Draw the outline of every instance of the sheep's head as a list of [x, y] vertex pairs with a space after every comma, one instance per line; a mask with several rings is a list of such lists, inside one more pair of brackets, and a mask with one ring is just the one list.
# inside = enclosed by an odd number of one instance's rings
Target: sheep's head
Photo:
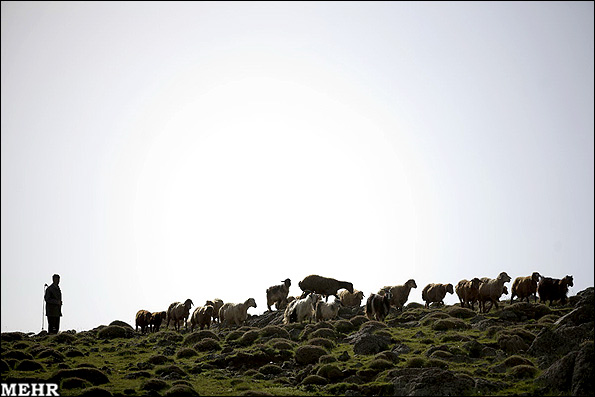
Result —
[[344, 289], [346, 289], [351, 293], [355, 292], [354, 291], [353, 286], [353, 284], [349, 282], [344, 283], [346, 284], [346, 288]]
[[416, 282], [412, 279], [411, 279], [406, 282], [406, 286], [408, 286], [410, 288], [417, 288]]
[[533, 281], [535, 281], [537, 283], [540, 281], [541, 277], [541, 276], [538, 272], [534, 272], [533, 274], [532, 272], [532, 277], [531, 277]]
[[505, 272], [503, 272], [498, 275], [497, 279], [503, 281], [503, 282], [507, 282], [511, 281], [511, 277]]
[[362, 291], [358, 291], [355, 293], [355, 297], [360, 300], [364, 298], [364, 293]]
[[214, 307], [210, 305], [207, 305], [204, 309], [204, 314], [208, 316], [212, 316], [214, 313]]
[[449, 284], [446, 285], [446, 292], [450, 293], [451, 294], [455, 293], [454, 292], [453, 287], [453, 285], [449, 283]]
[[246, 302], [245, 300], [245, 305], [248, 307], [252, 307], [256, 308], [257, 306], [255, 300], [253, 298], [249, 298]]
[[506, 295], [508, 294], [508, 290], [506, 286], [503, 286], [502, 292], [505, 296]]
[[191, 299], [187, 299], [184, 303], [184, 307], [185, 305], [188, 309], [189, 308], [193, 306], [193, 303]]
[[282, 282], [288, 289], [291, 285], [291, 280], [288, 278], [282, 281]]
[[563, 280], [565, 283], [567, 285], [571, 287], [573, 286], [573, 276], [569, 275], [566, 275]]
[[483, 282], [483, 281], [476, 277], [471, 280], [471, 288], [475, 289], [479, 288], [480, 284], [484, 283]]

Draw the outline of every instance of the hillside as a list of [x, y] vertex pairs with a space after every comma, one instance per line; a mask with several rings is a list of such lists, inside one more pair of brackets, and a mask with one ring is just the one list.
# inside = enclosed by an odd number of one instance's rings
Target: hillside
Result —
[[1, 370], [3, 383], [50, 382], [59, 384], [59, 394], [64, 395], [348, 395], [587, 395], [593, 392], [594, 332], [594, 289], [591, 287], [570, 298], [570, 303], [564, 306], [502, 301], [500, 307], [484, 315], [458, 305], [426, 309], [421, 304], [409, 303], [402, 313], [393, 311], [384, 322], [370, 321], [363, 315], [363, 308], [341, 308], [340, 319], [313, 324], [281, 324], [282, 312], [271, 312], [249, 317], [246, 325], [238, 329], [222, 330], [216, 325], [209, 330], [163, 330], [144, 336], [119, 320], [84, 332], [67, 331], [54, 335], [12, 332], [1, 334]]

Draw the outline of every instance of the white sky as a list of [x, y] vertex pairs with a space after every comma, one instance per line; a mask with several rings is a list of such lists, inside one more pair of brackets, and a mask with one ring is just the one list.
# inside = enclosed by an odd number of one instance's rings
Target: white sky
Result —
[[[594, 284], [594, 11], [592, 2], [421, 3], [393, 2], [200, 3], [182, 2], [1, 2], [2, 77], [1, 160], [1, 331], [41, 331], [44, 284], [59, 272], [64, 301], [61, 329], [85, 330], [119, 319], [133, 324], [137, 309], [165, 310], [171, 302], [191, 299], [198, 305], [217, 297], [231, 303], [256, 298], [255, 315], [266, 309], [265, 289], [290, 277], [292, 296], [301, 293], [297, 282], [312, 273], [348, 281], [365, 294], [415, 278], [417, 284], [408, 301], [421, 302], [421, 289], [429, 282], [454, 283], [466, 277], [495, 277], [504, 270], [513, 278], [537, 271], [547, 277], [575, 276], [571, 295]], [[446, 304], [457, 302], [456, 296], [447, 295]]]

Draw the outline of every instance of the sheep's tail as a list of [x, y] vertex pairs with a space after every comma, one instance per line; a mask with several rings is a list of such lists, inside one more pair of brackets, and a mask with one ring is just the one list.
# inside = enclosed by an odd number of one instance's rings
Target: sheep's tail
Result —
[[371, 294], [368, 299], [366, 303], [365, 313], [368, 318], [371, 319], [372, 315], [372, 305], [373, 297], [372, 299], [373, 294]]

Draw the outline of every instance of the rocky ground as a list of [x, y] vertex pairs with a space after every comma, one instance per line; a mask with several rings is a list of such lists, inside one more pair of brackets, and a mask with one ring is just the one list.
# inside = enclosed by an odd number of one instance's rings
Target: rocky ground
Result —
[[58, 384], [60, 395], [379, 395], [591, 395], [593, 390], [594, 334], [594, 291], [591, 287], [570, 298], [570, 304], [549, 306], [527, 302], [503, 303], [485, 315], [457, 305], [426, 309], [418, 303], [409, 303], [402, 312], [392, 311], [385, 322], [369, 321], [363, 314], [363, 308], [341, 308], [339, 319], [315, 324], [282, 324], [282, 313], [273, 311], [249, 318], [244, 327], [225, 331], [215, 325], [209, 330], [164, 330], [144, 336], [119, 320], [84, 332], [65, 331], [57, 335], [13, 333], [1, 333], [1, 370], [3, 383], [50, 382]]

